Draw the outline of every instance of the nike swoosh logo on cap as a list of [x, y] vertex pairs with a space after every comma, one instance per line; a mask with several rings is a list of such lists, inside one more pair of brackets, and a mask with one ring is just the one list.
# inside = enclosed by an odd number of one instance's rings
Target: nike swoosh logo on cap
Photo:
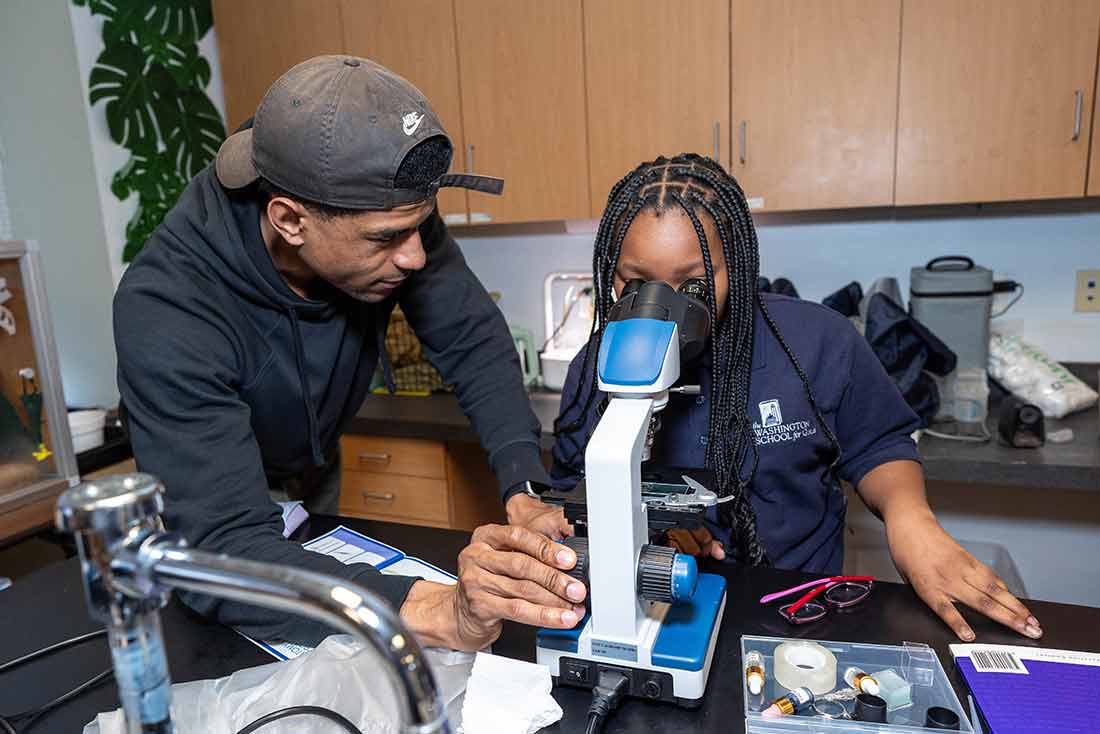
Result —
[[420, 125], [425, 115], [421, 113], [418, 117], [415, 112], [410, 112], [402, 117], [403, 131], [405, 135], [410, 136], [414, 134]]

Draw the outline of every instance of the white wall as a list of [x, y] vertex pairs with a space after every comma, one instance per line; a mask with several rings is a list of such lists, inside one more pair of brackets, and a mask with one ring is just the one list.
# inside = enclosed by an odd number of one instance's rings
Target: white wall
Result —
[[[102, 16], [93, 16], [89, 8], [70, 5], [74, 43], [84, 95], [92, 153], [94, 157], [99, 200], [103, 218], [107, 247], [113, 282], [116, 287], [124, 270], [122, 255], [126, 240], [124, 228], [137, 207], [137, 195], [133, 194], [125, 201], [118, 200], [110, 189], [111, 178], [128, 160], [129, 152], [110, 139], [104, 110], [105, 102], [90, 109], [87, 99], [88, 78], [103, 47], [101, 32], [104, 20]], [[224, 99], [215, 33], [210, 31], [199, 44], [199, 51], [211, 64], [212, 74], [206, 92], [224, 120]]]
[[[1000, 329], [1019, 333], [1060, 360], [1100, 362], [1100, 313], [1073, 313], [1073, 291], [1077, 269], [1100, 269], [1100, 199], [1075, 202], [879, 210], [792, 215], [757, 215], [763, 276], [791, 278], [803, 298], [817, 301], [855, 279], [867, 287], [877, 276], [894, 275], [907, 292], [909, 269], [941, 254], [963, 254], [1007, 277], [1022, 281], [1027, 289], [1023, 298], [999, 323]], [[534, 233], [514, 226], [503, 236], [486, 235], [486, 228], [455, 229], [468, 262], [489, 289], [502, 292], [501, 307], [509, 321], [532, 329], [539, 344], [544, 337], [541, 292], [542, 280], [548, 272], [566, 270], [590, 271], [592, 234]], [[594, 223], [582, 223], [579, 228], [593, 229]]]
[[0, 240], [8, 239], [9, 240], [14, 237], [7, 197], [6, 186], [4, 178], [4, 162], [5, 154], [2, 140], [0, 140]]
[[[1095, 562], [1100, 550], [1100, 503], [1095, 492], [1040, 488], [1001, 487], [930, 481], [928, 488], [929, 502], [944, 528], [964, 545], [971, 543], [1002, 546], [1011, 558], [1030, 598], [1100, 607], [1100, 566]], [[898, 580], [890, 562], [882, 523], [869, 512], [855, 494], [850, 492], [846, 544], [846, 570], [868, 572], [887, 580]]]
[[13, 237], [37, 240], [40, 245], [66, 400], [71, 405], [114, 405], [117, 401], [111, 322], [112, 285], [84, 103], [84, 85], [75, 57], [67, 0], [10, 0], [0, 5], [0, 144], [4, 150], [3, 169]]

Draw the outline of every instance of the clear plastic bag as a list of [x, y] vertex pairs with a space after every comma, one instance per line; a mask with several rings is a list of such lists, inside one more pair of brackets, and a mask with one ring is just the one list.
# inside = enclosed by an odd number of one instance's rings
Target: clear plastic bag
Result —
[[1006, 336], [995, 332], [991, 335], [989, 355], [989, 374], [1017, 397], [1039, 407], [1048, 418], [1060, 419], [1071, 413], [1088, 408], [1096, 403], [1098, 396], [1096, 392], [1039, 349], [1023, 341], [1017, 336]]
[[[309, 705], [332, 709], [356, 724], [364, 734], [386, 734], [397, 731], [398, 703], [382, 662], [373, 650], [365, 648], [348, 635], [335, 635], [324, 640], [318, 648], [295, 659], [241, 670], [223, 678], [176, 684], [172, 686], [172, 714], [176, 734], [232, 734], [264, 715], [287, 707]], [[457, 726], [462, 700], [475, 654], [429, 649], [426, 654], [447, 706], [452, 725]], [[333, 722], [317, 717], [294, 716], [263, 726], [263, 734], [344, 734], [344, 730]], [[83, 734], [127, 734], [121, 710], [101, 714], [84, 728]]]

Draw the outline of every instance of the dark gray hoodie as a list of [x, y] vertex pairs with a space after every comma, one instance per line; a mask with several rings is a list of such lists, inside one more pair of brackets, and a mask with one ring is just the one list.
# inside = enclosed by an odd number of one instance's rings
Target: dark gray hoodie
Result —
[[[523, 480], [549, 482], [539, 458], [539, 425], [526, 399], [516, 353], [504, 319], [468, 266], [436, 211], [420, 228], [428, 263], [382, 304], [360, 303], [334, 290], [321, 300], [305, 300], [292, 291], [274, 267], [260, 234], [260, 206], [255, 196], [229, 194], [217, 181], [212, 166], [198, 174], [126, 272], [113, 303], [120, 392], [138, 468], [159, 477], [167, 487], [165, 522], [197, 548], [271, 563], [293, 565], [356, 580], [400, 608], [413, 580], [382, 575], [366, 565], [347, 566], [283, 538], [280, 510], [268, 496], [269, 482], [325, 464], [334, 454], [342, 430], [367, 397], [391, 310], [399, 303], [445, 382], [456, 385], [458, 398], [482, 440], [503, 492]], [[198, 611], [260, 638], [315, 643], [328, 631], [312, 621], [191, 594], [184, 600]]]

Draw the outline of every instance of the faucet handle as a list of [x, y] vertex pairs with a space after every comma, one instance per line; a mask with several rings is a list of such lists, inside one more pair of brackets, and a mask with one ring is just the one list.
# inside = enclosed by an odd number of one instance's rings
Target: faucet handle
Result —
[[58, 501], [55, 516], [55, 523], [58, 529], [64, 532], [76, 534], [89, 531], [123, 535], [132, 525], [156, 521], [163, 509], [163, 485], [152, 475], [139, 473], [109, 476], [85, 482], [65, 492]]
[[[128, 557], [122, 551], [129, 545], [135, 550], [146, 538], [163, 530], [160, 514], [163, 509], [163, 487], [159, 480], [148, 474], [135, 473], [105, 477], [83, 483], [65, 492], [58, 501], [55, 514], [56, 528], [74, 536], [80, 557], [87, 605], [92, 618], [109, 624], [118, 616], [117, 609], [120, 605], [160, 607], [167, 601], [167, 595], [153, 592], [134, 569], [122, 570], [116, 565]], [[124, 588], [134, 593], [125, 593]]]

